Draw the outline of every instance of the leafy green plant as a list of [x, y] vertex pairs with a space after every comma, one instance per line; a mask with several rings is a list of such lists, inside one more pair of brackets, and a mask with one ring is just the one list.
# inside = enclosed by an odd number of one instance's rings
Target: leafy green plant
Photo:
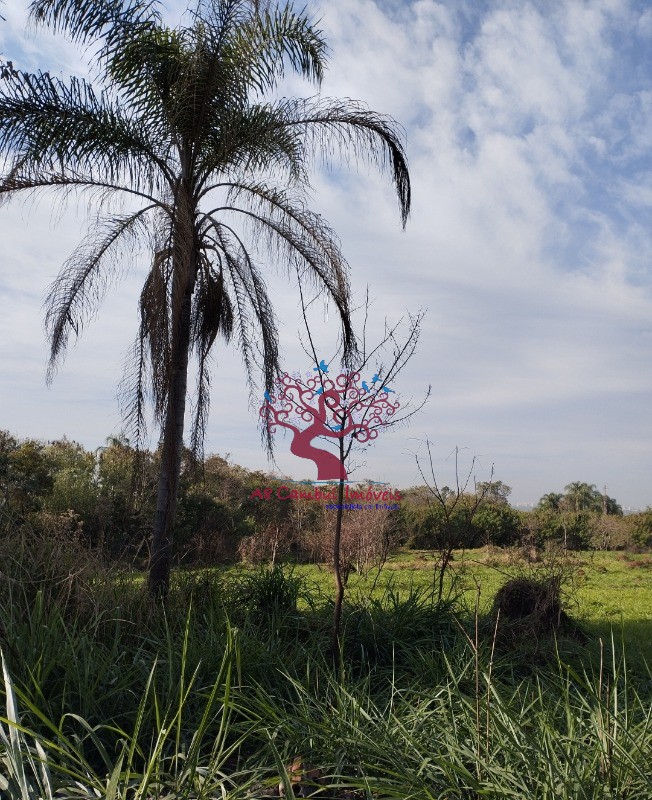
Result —
[[304, 594], [304, 581], [299, 575], [295, 575], [292, 570], [276, 564], [270, 568], [262, 568], [256, 571], [245, 573], [238, 581], [235, 590], [239, 601], [251, 612], [268, 615], [276, 613], [284, 613], [296, 611], [300, 597]]

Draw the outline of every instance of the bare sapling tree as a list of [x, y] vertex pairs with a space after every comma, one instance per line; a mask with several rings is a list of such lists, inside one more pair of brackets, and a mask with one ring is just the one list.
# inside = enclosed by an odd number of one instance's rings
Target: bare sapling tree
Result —
[[[349, 476], [363, 465], [352, 462], [352, 455], [364, 451], [377, 437], [380, 430], [404, 424], [425, 405], [432, 389], [429, 385], [423, 399], [416, 406], [410, 401], [403, 405], [396, 399], [389, 398], [397, 392], [391, 386], [415, 353], [425, 312], [420, 310], [416, 315], [409, 314], [390, 327], [386, 321], [383, 339], [370, 349], [365, 338], [370, 303], [367, 294], [362, 339], [358, 349], [359, 355], [354, 368], [347, 368], [346, 362], [342, 364], [342, 372], [334, 379], [328, 377], [331, 364], [337, 359], [337, 354], [326, 364], [318, 355], [308, 322], [303, 294], [300, 288], [303, 315], [310, 349], [304, 348], [315, 364], [316, 376], [303, 381], [297, 376], [281, 378], [280, 408], [270, 401], [260, 410], [268, 433], [277, 427], [294, 428], [288, 417], [293, 412], [309, 426], [302, 433], [293, 428], [293, 447], [301, 435], [323, 440], [328, 459], [304, 449], [303, 456], [332, 466], [336, 471], [322, 477], [336, 479], [338, 487], [337, 512], [333, 539], [332, 562], [335, 585], [335, 602], [333, 615], [331, 653], [335, 660], [341, 657], [341, 624], [345, 585], [345, 566], [342, 562], [341, 551], [343, 515], [345, 503], [345, 484]], [[290, 385], [295, 396], [291, 400]], [[407, 326], [407, 332], [403, 335], [401, 330]], [[379, 500], [386, 492], [379, 492]], [[382, 361], [386, 355], [387, 367]]]
[[[433, 461], [432, 442], [426, 439], [424, 443], [427, 452], [426, 463], [428, 475], [424, 469], [423, 459], [418, 452], [413, 454], [426, 491], [427, 504], [435, 509], [438, 519], [436, 542], [439, 553], [433, 577], [433, 582], [439, 602], [444, 598], [445, 577], [456, 550], [464, 550], [472, 536], [474, 517], [485, 502], [491, 491], [493, 475], [493, 466], [489, 482], [476, 482], [473, 474], [477, 463], [477, 457], [473, 456], [468, 469], [461, 473], [460, 449], [457, 445], [451, 454], [454, 458], [454, 488], [439, 485]], [[469, 492], [469, 487], [473, 482], [473, 492]]]

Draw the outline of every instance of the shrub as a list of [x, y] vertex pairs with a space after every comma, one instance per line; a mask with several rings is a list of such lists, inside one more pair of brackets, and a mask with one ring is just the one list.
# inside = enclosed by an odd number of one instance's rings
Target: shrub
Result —
[[302, 578], [293, 574], [292, 570], [285, 569], [277, 564], [270, 568], [265, 568], [252, 573], [246, 574], [239, 579], [235, 588], [237, 603], [244, 607], [249, 611], [266, 615], [296, 611], [299, 599], [303, 592], [304, 582]]
[[632, 522], [632, 540], [635, 546], [642, 549], [648, 550], [652, 549], [652, 507], [648, 507], [644, 512], [634, 515], [630, 518]]
[[476, 532], [475, 540], [477, 544], [490, 544], [500, 547], [509, 547], [517, 545], [521, 539], [524, 529], [519, 512], [504, 503], [500, 504], [491, 502], [482, 505], [476, 512], [473, 518], [473, 526]]

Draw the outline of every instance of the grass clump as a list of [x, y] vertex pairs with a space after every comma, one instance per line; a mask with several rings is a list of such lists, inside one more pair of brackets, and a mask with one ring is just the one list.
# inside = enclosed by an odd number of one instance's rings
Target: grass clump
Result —
[[545, 577], [539, 579], [521, 576], [509, 580], [499, 589], [494, 598], [491, 615], [502, 642], [530, 641], [536, 644], [560, 634], [566, 634], [584, 642], [588, 639], [562, 607], [562, 602], [560, 581], [558, 577]]

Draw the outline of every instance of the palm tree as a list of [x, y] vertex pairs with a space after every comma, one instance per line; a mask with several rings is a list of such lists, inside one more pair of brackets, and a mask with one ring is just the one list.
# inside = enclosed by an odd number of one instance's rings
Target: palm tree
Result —
[[[356, 342], [351, 328], [346, 264], [332, 229], [306, 206], [308, 170], [314, 151], [329, 155], [347, 149], [389, 171], [397, 193], [403, 226], [410, 209], [410, 183], [400, 130], [394, 121], [350, 100], [268, 99], [288, 67], [318, 85], [325, 67], [326, 44], [306, 15], [285, 4], [274, 7], [266, 0], [199, 0], [189, 25], [172, 29], [162, 23], [157, 0], [32, 0], [32, 18], [94, 50], [100, 89], [77, 77], [65, 82], [47, 73], [4, 71], [0, 87], [0, 155], [6, 159], [0, 194], [9, 197], [48, 186], [64, 193], [90, 191], [99, 208], [96, 224], [64, 266], [51, 288], [45, 319], [50, 341], [49, 380], [62, 360], [71, 333], [78, 335], [110, 283], [129, 263], [135, 244], [145, 240], [152, 261], [140, 298], [140, 326], [133, 353], [127, 418], [137, 442], [143, 436], [145, 399], [151, 391], [155, 420], [161, 431], [161, 463], [149, 569], [149, 589], [164, 596], [168, 586], [183, 439], [189, 357], [196, 356], [199, 373], [191, 440], [196, 449], [201, 445], [208, 407], [210, 353], [219, 334], [227, 341], [235, 332], [249, 380], [262, 352], [265, 389], [270, 390], [279, 369], [275, 319], [258, 259], [265, 255], [302, 281], [310, 279], [333, 299], [341, 320], [344, 358], [353, 360]], [[115, 198], [131, 202], [137, 207], [115, 211]]]
[[585, 510], [600, 510], [602, 498], [595, 485], [591, 485], [581, 482], [574, 482], [564, 487], [565, 493], [565, 500], [568, 506], [576, 513]]
[[563, 498], [562, 493], [550, 492], [540, 498], [537, 508], [542, 510], [556, 512], [560, 511]]

